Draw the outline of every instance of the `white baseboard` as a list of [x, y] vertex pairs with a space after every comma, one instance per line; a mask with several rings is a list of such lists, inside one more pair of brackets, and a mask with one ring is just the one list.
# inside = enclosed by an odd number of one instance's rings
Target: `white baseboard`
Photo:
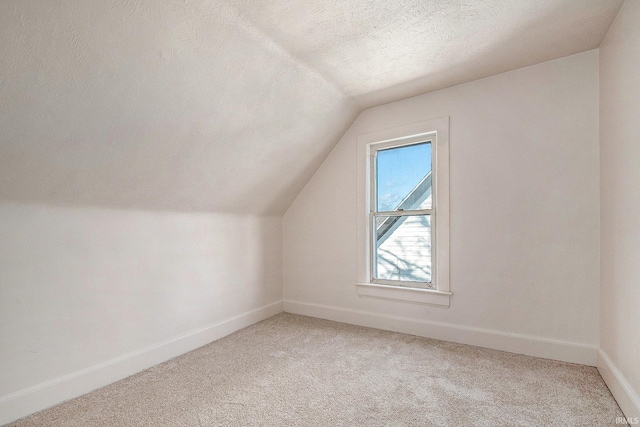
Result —
[[485, 329], [384, 315], [364, 311], [284, 300], [284, 312], [303, 315], [352, 324], [459, 343], [556, 360], [592, 366], [596, 366], [597, 354], [596, 346], [561, 341], [494, 330]]
[[264, 320], [283, 311], [282, 301], [276, 302], [225, 320], [215, 324], [107, 361], [31, 387], [0, 397], [0, 426], [102, 387], [200, 347], [260, 321]]
[[640, 396], [633, 388], [604, 351], [601, 348], [598, 352], [597, 365], [598, 370], [627, 419], [636, 419], [640, 420]]

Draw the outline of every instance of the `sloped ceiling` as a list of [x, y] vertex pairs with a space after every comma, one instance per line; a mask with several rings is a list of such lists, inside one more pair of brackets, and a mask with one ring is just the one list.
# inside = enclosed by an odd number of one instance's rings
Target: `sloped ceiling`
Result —
[[4, 0], [0, 4], [0, 200], [173, 210], [221, 211], [263, 214], [282, 214], [362, 108], [454, 85], [501, 72], [598, 47], [623, 0], [342, 0], [322, 1], [300, 0], [181, 0], [58, 1]]
[[622, 4], [622, 0], [338, 0], [321, 2], [293, 0], [275, 1], [230, 0], [254, 25], [270, 35], [275, 41], [340, 87], [346, 95], [355, 97], [364, 108], [424, 93], [541, 62], [592, 49], [598, 48]]

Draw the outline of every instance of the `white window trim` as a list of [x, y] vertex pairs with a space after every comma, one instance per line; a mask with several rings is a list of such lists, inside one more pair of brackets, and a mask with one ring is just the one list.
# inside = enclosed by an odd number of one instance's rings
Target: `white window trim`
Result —
[[[444, 117], [400, 127], [359, 135], [357, 139], [357, 187], [358, 191], [357, 226], [358, 262], [356, 288], [359, 296], [447, 307], [450, 305], [449, 238], [449, 117]], [[436, 289], [423, 289], [371, 283], [371, 240], [369, 230], [370, 205], [371, 197], [370, 163], [371, 147], [385, 142], [402, 143], [406, 141], [414, 141], [418, 139], [431, 140], [434, 154], [432, 161], [435, 165], [434, 205], [437, 210], [437, 218], [435, 226], [435, 276], [431, 279]]]

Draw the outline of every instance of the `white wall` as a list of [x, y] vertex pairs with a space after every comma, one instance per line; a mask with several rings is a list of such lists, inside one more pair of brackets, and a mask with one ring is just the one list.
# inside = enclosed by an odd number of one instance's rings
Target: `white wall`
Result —
[[[595, 364], [598, 341], [599, 241], [598, 118], [598, 51], [590, 51], [367, 110], [361, 114], [284, 215], [284, 308], [293, 312], [582, 363]], [[356, 137], [361, 134], [404, 125], [450, 115], [451, 197], [451, 305], [450, 309], [358, 297], [355, 290], [356, 272]]]
[[628, 0], [623, 6], [616, 20], [610, 29], [600, 49], [600, 111], [601, 235], [600, 355], [597, 366], [627, 417], [640, 417], [640, 194], [640, 38], [640, 1]]
[[157, 212], [0, 203], [0, 417], [0, 424], [111, 382], [202, 345], [228, 333], [281, 311], [282, 287], [282, 218], [218, 214]]

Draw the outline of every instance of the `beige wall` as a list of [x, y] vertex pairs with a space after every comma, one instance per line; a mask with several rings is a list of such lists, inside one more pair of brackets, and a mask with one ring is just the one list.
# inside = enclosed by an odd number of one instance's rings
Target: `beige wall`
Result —
[[[595, 364], [598, 339], [599, 240], [598, 149], [598, 51], [591, 51], [367, 110], [356, 120], [284, 216], [284, 286], [285, 310], [519, 352]], [[357, 250], [356, 239], [356, 138], [360, 134], [396, 127], [450, 115], [451, 261], [451, 305], [450, 309], [358, 297], [355, 290]]]
[[282, 287], [281, 218], [219, 214], [158, 212], [13, 204], [0, 204], [0, 424], [111, 382], [207, 343], [220, 336], [281, 311]]
[[601, 241], [600, 342], [601, 352], [598, 367], [627, 417], [640, 417], [640, 303], [640, 25], [640, 0], [627, 0], [601, 46], [600, 53], [600, 109]]

